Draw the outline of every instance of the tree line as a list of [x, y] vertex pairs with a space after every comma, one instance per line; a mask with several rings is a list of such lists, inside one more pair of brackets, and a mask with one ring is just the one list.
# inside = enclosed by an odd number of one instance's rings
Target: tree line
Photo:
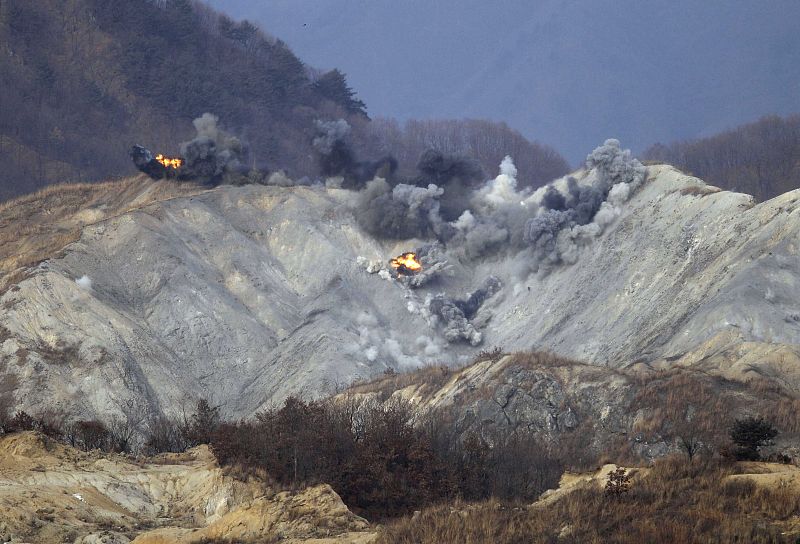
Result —
[[644, 156], [648, 160], [668, 163], [721, 188], [754, 195], [759, 200], [766, 200], [800, 187], [800, 114], [786, 117], [772, 116], [765, 117], [756, 122], [743, 125], [707, 138], [654, 145], [645, 151]]

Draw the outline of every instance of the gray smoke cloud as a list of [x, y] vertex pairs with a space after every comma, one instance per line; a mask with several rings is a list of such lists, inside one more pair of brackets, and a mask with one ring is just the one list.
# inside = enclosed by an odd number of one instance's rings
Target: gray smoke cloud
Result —
[[317, 136], [312, 140], [313, 147], [323, 155], [329, 155], [334, 152], [335, 148], [343, 143], [346, 136], [350, 133], [351, 126], [343, 119], [329, 121], [317, 120], [315, 124], [317, 131]]
[[646, 169], [638, 159], [634, 158], [629, 149], [621, 149], [619, 140], [614, 139], [607, 139], [603, 145], [598, 147], [587, 156], [586, 163], [587, 169], [597, 171], [600, 182], [600, 187], [607, 194], [613, 185], [625, 183], [632, 189], [636, 189], [644, 180], [646, 173]]
[[417, 288], [431, 283], [438, 278], [452, 274], [452, 267], [446, 258], [444, 253], [438, 244], [429, 244], [420, 248], [415, 251], [418, 260], [422, 263], [423, 267], [421, 271], [415, 274], [406, 276], [401, 276], [399, 279], [406, 285], [413, 288]]
[[441, 324], [442, 333], [446, 340], [451, 343], [464, 340], [474, 346], [480, 345], [482, 339], [482, 335], [469, 321], [462, 310], [458, 307], [454, 301], [442, 293], [430, 296], [426, 299], [425, 304], [426, 309], [432, 319], [434, 325]]
[[[407, 287], [423, 288], [457, 270], [450, 263], [472, 266], [471, 260], [480, 260], [481, 265], [504, 252], [514, 262], [512, 273], [523, 279], [531, 273], [547, 273], [557, 266], [575, 263], [583, 250], [607, 229], [620, 215], [624, 204], [645, 180], [646, 168], [615, 140], [608, 140], [587, 156], [585, 169], [572, 177], [562, 178], [536, 190], [517, 188], [517, 170], [510, 156], [502, 160], [498, 177], [478, 184], [476, 170], [459, 158], [428, 152], [420, 163], [420, 174], [413, 182], [394, 184], [384, 179], [372, 180], [359, 192], [354, 212], [361, 227], [379, 238], [439, 240], [434, 244], [420, 248], [416, 253], [424, 266], [420, 273], [397, 278]], [[489, 276], [479, 287], [461, 299], [443, 292], [426, 294], [423, 303], [411, 302], [408, 311], [419, 312], [449, 343], [462, 342], [478, 346], [482, 341], [481, 329], [491, 317], [491, 305], [485, 303], [503, 289], [498, 277]], [[458, 194], [447, 199], [448, 189], [453, 187]], [[450, 207], [447, 214], [442, 210], [446, 201]]]
[[358, 336], [355, 343], [347, 347], [355, 358], [371, 363], [382, 363], [386, 368], [403, 369], [417, 368], [432, 360], [440, 361], [442, 357], [442, 349], [441, 342], [424, 335], [419, 335], [413, 344], [409, 345], [394, 336], [387, 328], [386, 324], [380, 322], [378, 318], [368, 312], [362, 312], [353, 319], [357, 328]]
[[485, 301], [501, 290], [502, 285], [499, 279], [489, 275], [478, 289], [468, 294], [466, 299], [453, 299], [442, 293], [428, 296], [425, 301], [425, 311], [434, 326], [440, 326], [445, 339], [449, 342], [465, 341], [474, 346], [479, 345], [482, 341], [482, 335], [471, 321], [476, 315]]
[[341, 188], [353, 190], [362, 189], [368, 181], [378, 177], [391, 180], [397, 168], [397, 161], [392, 157], [388, 156], [375, 161], [358, 161], [356, 154], [347, 141], [347, 137], [351, 131], [350, 125], [343, 119], [329, 121], [317, 120], [315, 124], [317, 134], [311, 142], [318, 155], [318, 164], [321, 175], [327, 178], [336, 177], [342, 177]]
[[[419, 163], [419, 176], [411, 182], [394, 185], [386, 180], [372, 180], [360, 193], [355, 213], [360, 225], [376, 237], [394, 239], [435, 238], [446, 244], [452, 254], [459, 259], [483, 258], [502, 251], [530, 251], [532, 271], [546, 271], [557, 265], [574, 263], [585, 246], [602, 233], [620, 214], [622, 205], [644, 180], [646, 169], [628, 150], [623, 150], [617, 140], [609, 139], [587, 156], [585, 171], [577, 178], [571, 177], [559, 180], [534, 192], [517, 189], [515, 167], [510, 156], [503, 159], [498, 177], [485, 183], [476, 183], [482, 173], [473, 160], [432, 151], [425, 152]], [[340, 134], [344, 129], [339, 124], [330, 126], [330, 133]], [[333, 140], [324, 138], [325, 146]]]
[[619, 141], [610, 139], [587, 155], [586, 166], [588, 174], [583, 183], [568, 177], [565, 193], [551, 185], [542, 191], [537, 215], [525, 221], [523, 239], [531, 248], [534, 256], [533, 267], [534, 271], [548, 270], [551, 266], [565, 263], [570, 264], [576, 262], [581, 249], [602, 233], [605, 229], [620, 213], [619, 208], [642, 183], [646, 174], [646, 168], [626, 150], [621, 149]]
[[395, 239], [428, 238], [438, 236], [443, 224], [439, 211], [439, 198], [444, 191], [432, 184], [425, 188], [404, 184], [399, 184], [392, 188], [386, 180], [378, 178], [367, 183], [366, 187], [359, 194], [355, 212], [356, 219], [363, 229], [378, 237]]
[[456, 305], [462, 310], [466, 318], [471, 319], [475, 316], [485, 301], [501, 290], [502, 284], [498, 277], [493, 276], [489, 276], [482, 282], [481, 286], [469, 294], [465, 300], [460, 301], [456, 301]]
[[421, 155], [417, 168], [419, 175], [414, 181], [415, 186], [428, 186], [432, 183], [443, 190], [440, 200], [440, 213], [442, 218], [448, 222], [457, 220], [461, 214], [469, 208], [472, 192], [479, 187], [485, 181], [485, 175], [478, 161], [466, 156], [441, 152], [430, 148]]
[[221, 129], [218, 124], [218, 117], [210, 113], [205, 113], [200, 117], [195, 119], [193, 123], [197, 133], [194, 139], [180, 145], [181, 154], [186, 162], [181, 170], [180, 177], [198, 179], [215, 184], [231, 180], [224, 178], [243, 175], [247, 172], [242, 162], [245, 155], [245, 148], [239, 139]]
[[397, 239], [434, 236], [443, 242], [456, 234], [456, 229], [449, 223], [457, 219], [470, 205], [470, 200], [477, 180], [482, 179], [482, 171], [475, 161], [461, 157], [427, 150], [419, 164], [420, 176], [392, 186], [386, 179], [368, 182], [357, 205], [355, 213], [362, 227], [378, 238]]

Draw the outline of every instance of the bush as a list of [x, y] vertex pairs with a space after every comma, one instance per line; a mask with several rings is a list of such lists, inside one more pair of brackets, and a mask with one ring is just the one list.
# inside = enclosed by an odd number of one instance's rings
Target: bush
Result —
[[730, 432], [730, 436], [733, 443], [736, 447], [734, 451], [736, 458], [740, 460], [760, 460], [760, 454], [759, 449], [763, 446], [767, 445], [777, 436], [778, 432], [772, 424], [766, 421], [761, 417], [750, 417], [743, 419], [737, 419], [734, 424]]
[[97, 449], [99, 450], [108, 451], [110, 444], [110, 434], [107, 428], [102, 422], [95, 420], [83, 420], [75, 423], [75, 435], [77, 436], [78, 444], [86, 451]]
[[628, 475], [623, 467], [619, 467], [615, 470], [610, 472], [608, 475], [604, 491], [606, 496], [615, 497], [619, 497], [629, 492], [630, 488], [630, 476]]

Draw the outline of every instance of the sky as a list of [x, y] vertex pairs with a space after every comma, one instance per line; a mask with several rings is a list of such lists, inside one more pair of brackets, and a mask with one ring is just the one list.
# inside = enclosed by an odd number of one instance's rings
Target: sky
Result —
[[306, 64], [322, 69], [340, 68], [373, 117], [416, 118], [478, 118], [503, 121], [529, 138], [553, 146], [575, 165], [591, 150], [611, 136], [638, 153], [653, 143], [706, 136], [768, 114], [800, 113], [800, 3], [796, 0], [768, 0], [745, 2], [726, 0], [503, 0], [496, 2], [473, 0], [209, 0], [211, 5], [237, 19], [247, 18], [272, 35], [285, 41]]

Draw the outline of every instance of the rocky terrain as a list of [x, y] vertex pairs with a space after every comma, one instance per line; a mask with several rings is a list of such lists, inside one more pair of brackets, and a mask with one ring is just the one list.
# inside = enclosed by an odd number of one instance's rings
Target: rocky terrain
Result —
[[33, 433], [19, 433], [0, 438], [0, 537], [5, 542], [75, 542], [80, 544], [169, 543], [188, 543], [215, 540], [304, 542], [327, 543], [367, 543], [375, 536], [365, 521], [351, 513], [329, 486], [321, 485], [293, 492], [277, 492], [259, 478], [236, 479], [220, 469], [205, 445], [181, 454], [168, 454], [153, 458], [136, 458], [76, 450]]
[[[424, 246], [428, 240], [386, 241], [367, 235], [352, 215], [359, 193], [326, 187], [229, 186], [141, 200], [140, 205], [61, 210], [34, 197], [0, 208], [0, 227], [4, 239], [14, 239], [22, 209], [37, 210], [37, 234], [50, 242], [35, 244], [35, 258], [14, 257], [27, 265], [5, 267], [0, 305], [0, 389], [20, 407], [34, 413], [53, 407], [83, 416], [176, 413], [202, 395], [221, 405], [224, 417], [241, 417], [292, 394], [318, 395], [389, 369], [412, 369], [426, 363], [464, 364], [482, 350], [498, 345], [505, 351], [540, 349], [611, 369], [693, 366], [731, 377], [770, 376], [797, 392], [797, 346], [800, 342], [800, 309], [797, 305], [798, 271], [798, 191], [758, 204], [746, 195], [721, 191], [668, 166], [649, 166], [645, 182], [621, 208], [618, 217], [590, 243], [580, 246], [573, 260], [537, 274], [524, 272], [529, 254], [509, 251], [475, 259], [447, 249], [447, 267], [430, 282], [415, 289], [386, 273], [368, 274], [366, 262], [386, 263], [392, 256]], [[446, 337], [440, 325], [423, 310], [427, 298], [440, 293], [460, 298], [482, 285], [492, 275], [501, 286], [470, 319], [471, 342]], [[136, 180], [152, 196], [151, 182], [138, 178], [124, 182], [126, 199], [138, 199]], [[65, 235], [63, 248], [53, 241], [58, 233]]]
[[410, 403], [416, 418], [423, 422], [427, 415], [444, 414], [458, 437], [465, 437], [475, 432], [491, 443], [516, 430], [530, 431], [545, 444], [569, 455], [569, 463], [577, 465], [610, 455], [639, 462], [649, 462], [664, 455], [681, 451], [681, 436], [690, 436], [707, 445], [724, 443], [732, 418], [747, 415], [766, 415], [779, 426], [782, 434], [772, 450], [800, 460], [797, 444], [800, 422], [796, 415], [800, 406], [794, 393], [782, 387], [783, 381], [740, 374], [733, 380], [717, 373], [665, 362], [669, 370], [642, 368], [623, 370], [581, 363], [544, 353], [517, 353], [510, 355], [498, 354], [456, 370], [436, 366], [412, 373], [386, 376], [351, 388], [336, 397], [342, 399], [374, 400], [386, 404], [398, 401]]

